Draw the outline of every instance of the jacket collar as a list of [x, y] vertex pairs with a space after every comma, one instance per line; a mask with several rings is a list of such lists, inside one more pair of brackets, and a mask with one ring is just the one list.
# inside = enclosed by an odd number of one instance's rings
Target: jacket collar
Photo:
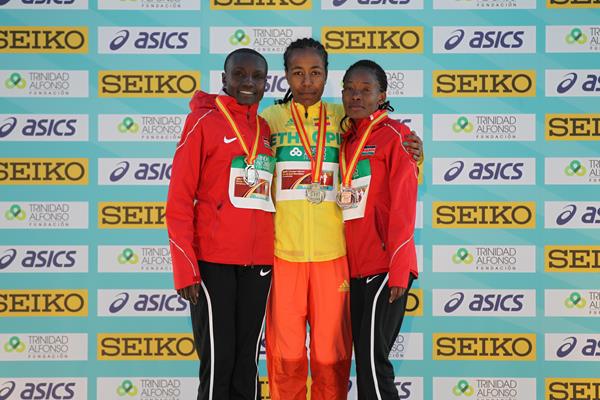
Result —
[[[303, 105], [299, 103], [295, 103], [302, 118], [306, 118], [310, 119], [315, 118], [319, 119], [320, 108], [322, 103], [323, 103], [320, 99], [317, 103], [311, 105], [307, 108]], [[292, 107], [292, 103], [290, 100], [289, 105], [290, 109]]]
[[[348, 130], [348, 138], [356, 135], [362, 135], [367, 128], [370, 123], [376, 118], [383, 114], [387, 110], [378, 110], [373, 113], [367, 117], [355, 120], [351, 120], [351, 124]], [[374, 130], [387, 119], [385, 118], [379, 122], [374, 126]]]

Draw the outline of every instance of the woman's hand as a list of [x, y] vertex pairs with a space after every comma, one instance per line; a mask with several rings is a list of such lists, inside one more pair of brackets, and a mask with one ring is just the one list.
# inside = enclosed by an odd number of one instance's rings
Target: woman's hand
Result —
[[402, 143], [405, 147], [411, 154], [416, 161], [420, 160], [423, 155], [423, 143], [421, 139], [416, 135], [415, 131], [411, 131], [411, 134], [406, 137], [407, 140]]
[[390, 294], [389, 303], [392, 303], [404, 295], [406, 291], [406, 288], [399, 287], [397, 286], [392, 286], [394, 287], [390, 287]]
[[177, 291], [177, 292], [181, 297], [195, 305], [196, 305], [199, 298], [199, 293], [200, 289], [199, 284], [193, 284], [189, 286], [178, 290]]

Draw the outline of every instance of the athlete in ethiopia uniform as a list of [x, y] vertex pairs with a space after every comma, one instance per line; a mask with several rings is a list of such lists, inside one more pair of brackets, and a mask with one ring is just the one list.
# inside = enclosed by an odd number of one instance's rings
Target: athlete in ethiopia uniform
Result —
[[[308, 364], [306, 348], [306, 323], [310, 325], [311, 400], [346, 399], [352, 351], [349, 300], [350, 279], [347, 262], [342, 213], [336, 202], [339, 183], [339, 171], [340, 123], [345, 111], [341, 105], [321, 101], [327, 75], [327, 52], [319, 42], [307, 38], [298, 40], [289, 45], [284, 55], [286, 76], [293, 97], [288, 95], [281, 104], [269, 107], [262, 114], [271, 128], [271, 142], [277, 161], [274, 181], [276, 206], [275, 223], [275, 254], [273, 282], [266, 319], [267, 360], [271, 399], [276, 400], [303, 400], [307, 398], [306, 387]], [[420, 145], [417, 141], [416, 152], [420, 154]]]

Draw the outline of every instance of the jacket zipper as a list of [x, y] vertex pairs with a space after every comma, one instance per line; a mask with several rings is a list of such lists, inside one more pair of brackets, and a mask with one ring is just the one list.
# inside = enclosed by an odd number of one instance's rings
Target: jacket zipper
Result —
[[[256, 225], [255, 220], [256, 214], [256, 210], [251, 210], [252, 212], [251, 223], [253, 232], [251, 254], [250, 266], [253, 267], [254, 265], [254, 256], [256, 237]], [[251, 127], [250, 118], [250, 113], [248, 110], [247, 115], [247, 119], [248, 125], [250, 125]], [[255, 127], [255, 131], [257, 134], [256, 129], [257, 127]], [[258, 148], [257, 151], [258, 153]]]

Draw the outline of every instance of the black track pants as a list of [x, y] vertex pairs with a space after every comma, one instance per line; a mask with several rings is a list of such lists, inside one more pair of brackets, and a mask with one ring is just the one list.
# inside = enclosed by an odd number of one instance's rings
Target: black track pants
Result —
[[199, 300], [196, 305], [191, 304], [191, 317], [196, 348], [200, 359], [198, 400], [260, 400], [260, 387], [258, 383], [258, 360], [261, 331], [263, 329], [265, 310], [271, 283], [271, 266], [255, 266], [251, 267], [208, 263], [200, 261], [199, 266], [202, 279]]
[[388, 273], [384, 273], [367, 277], [351, 279], [350, 289], [352, 330], [355, 356], [358, 400], [398, 400], [399, 396], [394, 381], [394, 371], [388, 356], [400, 329], [405, 312], [408, 294], [413, 278], [409, 278], [408, 288], [403, 295], [393, 303], [389, 303], [390, 290], [388, 286]]

